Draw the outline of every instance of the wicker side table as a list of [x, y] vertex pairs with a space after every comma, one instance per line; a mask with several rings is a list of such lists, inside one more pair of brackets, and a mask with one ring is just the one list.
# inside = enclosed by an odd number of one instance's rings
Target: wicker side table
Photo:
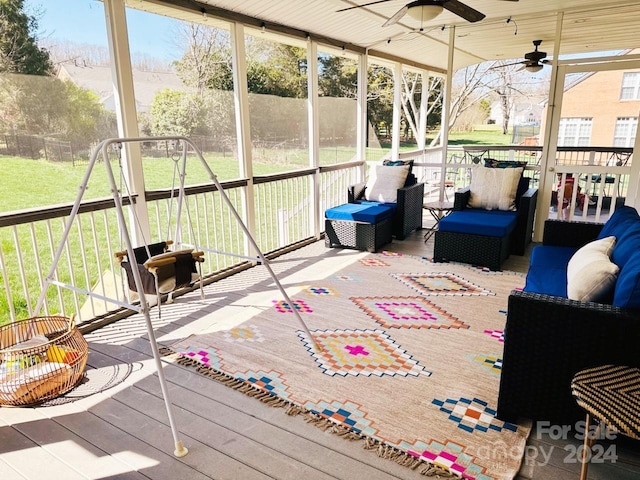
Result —
[[579, 371], [574, 377], [571, 384], [572, 394], [579, 406], [587, 411], [581, 474], [581, 480], [586, 480], [589, 456], [592, 440], [588, 435], [591, 417], [598, 419], [614, 430], [629, 437], [640, 440], [640, 369], [636, 367], [604, 365]]

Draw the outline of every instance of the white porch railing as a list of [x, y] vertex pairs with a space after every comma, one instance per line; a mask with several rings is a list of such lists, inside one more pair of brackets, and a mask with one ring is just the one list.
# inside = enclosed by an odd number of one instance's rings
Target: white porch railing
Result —
[[[358, 181], [364, 161], [254, 178], [255, 190], [256, 230], [254, 237], [262, 252], [272, 252], [315, 236], [315, 228], [312, 224], [313, 210], [318, 203], [318, 216], [327, 208], [346, 202], [347, 186]], [[0, 296], [0, 324], [31, 316], [37, 299], [43, 288], [45, 276], [50, 268], [72, 206], [68, 204], [0, 214], [0, 271], [3, 292]], [[109, 298], [125, 298], [120, 268], [113, 254], [123, 249], [112, 199], [83, 202], [54, 277]], [[245, 247], [238, 239], [244, 238], [213, 184], [186, 187], [187, 211], [181, 218], [184, 243], [194, 243], [225, 254], [207, 254], [202, 273], [209, 276], [245, 262], [247, 258], [236, 258], [227, 254], [246, 255]], [[112, 304], [65, 289], [50, 288], [44, 304], [44, 313], [76, 314], [79, 323], [112, 313], [120, 308]], [[171, 218], [172, 226], [168, 228], [171, 194], [169, 190], [146, 192], [153, 241], [167, 240], [168, 232], [175, 231], [175, 218]], [[239, 214], [243, 216], [242, 191], [249, 183], [245, 180], [222, 182], [224, 189]], [[312, 194], [316, 178], [319, 183], [319, 198], [316, 203]]]
[[[551, 167], [553, 179], [548, 194], [550, 198], [544, 203], [552, 206], [548, 214], [563, 218], [600, 222], [605, 221], [617, 205], [624, 204], [629, 187], [633, 149], [612, 147], [557, 147], [556, 164]], [[440, 148], [428, 149], [421, 151], [403, 153], [400, 157], [404, 159], [415, 159], [414, 169], [419, 181], [425, 182], [425, 201], [452, 200], [453, 191], [469, 184], [471, 168], [476, 164], [482, 164], [485, 159], [505, 160], [527, 162], [524, 175], [530, 178], [530, 186], [538, 187], [540, 183], [542, 146], [473, 146], [449, 147], [447, 151], [447, 164], [443, 166], [441, 161], [442, 155]], [[575, 177], [580, 188], [580, 193], [577, 188], [569, 204], [571, 208], [563, 214], [562, 209], [557, 209], [556, 193], [563, 178], [565, 183], [568, 175]], [[578, 194], [586, 194], [585, 208], [579, 209]], [[543, 199], [541, 194], [539, 201], [543, 205]], [[560, 174], [560, 178], [556, 179], [554, 174]], [[559, 202], [562, 206], [562, 192]]]
[[[347, 202], [347, 186], [362, 180], [363, 161], [254, 178], [256, 225], [255, 239], [263, 252], [273, 252], [312, 237], [324, 229], [322, 216], [325, 209]], [[0, 323], [30, 316], [33, 309], [71, 209], [71, 204], [0, 214], [0, 273], [4, 292], [0, 296]], [[55, 273], [61, 280], [79, 285], [86, 290], [95, 290], [107, 297], [124, 295], [119, 268], [112, 253], [122, 250], [112, 199], [83, 202], [78, 217], [78, 224]], [[560, 174], [560, 181], [571, 173], [589, 198], [584, 209], [577, 209], [576, 195], [570, 202], [569, 217], [589, 221], [604, 221], [625, 198], [629, 187], [632, 149], [614, 148], [578, 148], [560, 147], [552, 176]], [[541, 147], [509, 146], [450, 147], [447, 152], [448, 163], [442, 165], [442, 149], [428, 149], [418, 152], [402, 153], [401, 158], [415, 158], [414, 173], [425, 185], [425, 201], [452, 198], [454, 190], [469, 184], [471, 167], [487, 158], [527, 161], [525, 175], [531, 178], [533, 187], [539, 184]], [[183, 216], [182, 221], [191, 223], [193, 230], [182, 228], [189, 236], [182, 241], [202, 245], [211, 249], [245, 255], [245, 246], [239, 244], [237, 238], [243, 238], [213, 185], [200, 185], [185, 189], [192, 217]], [[46, 313], [77, 314], [81, 323], [112, 312], [113, 305], [63, 289], [50, 291], [44, 306]], [[170, 191], [146, 192], [154, 241], [165, 239], [168, 230]], [[204, 266], [205, 275], [211, 275], [246, 261], [225, 255], [209, 254]], [[249, 187], [246, 180], [223, 182], [224, 188], [238, 212], [243, 216], [242, 189]], [[553, 204], [547, 212], [537, 211], [537, 215], [562, 217], [562, 212], [554, 211]], [[313, 194], [316, 181], [319, 185], [317, 200]], [[555, 177], [552, 190], [557, 190]]]

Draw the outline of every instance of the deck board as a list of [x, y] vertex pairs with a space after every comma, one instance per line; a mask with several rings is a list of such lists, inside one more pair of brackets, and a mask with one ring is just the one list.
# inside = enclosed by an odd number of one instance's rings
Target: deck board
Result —
[[[316, 480], [331, 478], [350, 480], [423, 479], [423, 475], [363, 449], [361, 442], [345, 440], [306, 423], [302, 416], [289, 417], [279, 408], [274, 408], [166, 359], [163, 363], [178, 428], [190, 454], [180, 459], [173, 456], [173, 442], [143, 317], [135, 315], [86, 335], [90, 348], [87, 372], [88, 382], [74, 390], [76, 396], [53, 406], [34, 408], [0, 408], [0, 480], [83, 479], [134, 479], [173, 480], [177, 478], [235, 480], [293, 479]], [[217, 325], [215, 312], [222, 308], [231, 315], [244, 315], [243, 298], [254, 293], [263, 293], [265, 286], [275, 288], [264, 268], [259, 267], [206, 287], [206, 300], [201, 300], [197, 291], [162, 307], [162, 318], [157, 318], [157, 309], [151, 310], [155, 336], [166, 344]], [[550, 464], [525, 465], [517, 479], [566, 480], [577, 478], [577, 465], [564, 462], [566, 441], [557, 441], [542, 435], [538, 438], [532, 435], [529, 446], [554, 448]], [[640, 442], [627, 442], [620, 446], [621, 463], [591, 465], [589, 479], [596, 480], [614, 478], [624, 480], [640, 478]], [[307, 277], [323, 267], [315, 263], [316, 254], [325, 249], [322, 241], [288, 255], [296, 257], [293, 262], [273, 261], [272, 266], [286, 286], [295, 285], [301, 274]], [[402, 241], [393, 243], [393, 250], [428, 257], [432, 251], [432, 240], [425, 245], [420, 231]], [[512, 257], [505, 262], [504, 268], [519, 271], [526, 269], [527, 257]]]

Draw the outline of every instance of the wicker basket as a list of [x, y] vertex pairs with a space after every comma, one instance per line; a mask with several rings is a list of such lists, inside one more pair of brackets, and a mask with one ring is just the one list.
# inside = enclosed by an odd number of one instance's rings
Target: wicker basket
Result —
[[88, 344], [75, 325], [73, 319], [61, 316], [46, 316], [29, 318], [0, 327], [0, 405], [24, 406], [39, 403], [65, 393], [74, 387], [83, 376], [88, 354]]

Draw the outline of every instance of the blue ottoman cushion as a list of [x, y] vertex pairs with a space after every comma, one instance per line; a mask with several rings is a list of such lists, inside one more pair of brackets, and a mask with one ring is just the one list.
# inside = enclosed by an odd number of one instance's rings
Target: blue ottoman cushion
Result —
[[470, 234], [495, 237], [507, 237], [515, 228], [517, 223], [518, 213], [514, 211], [505, 211], [472, 209], [455, 211], [443, 218], [437, 227], [441, 231]]
[[341, 220], [363, 222], [373, 224], [378, 223], [392, 216], [395, 210], [392, 206], [371, 202], [369, 203], [349, 203], [330, 208], [325, 211], [325, 218], [332, 220]]

